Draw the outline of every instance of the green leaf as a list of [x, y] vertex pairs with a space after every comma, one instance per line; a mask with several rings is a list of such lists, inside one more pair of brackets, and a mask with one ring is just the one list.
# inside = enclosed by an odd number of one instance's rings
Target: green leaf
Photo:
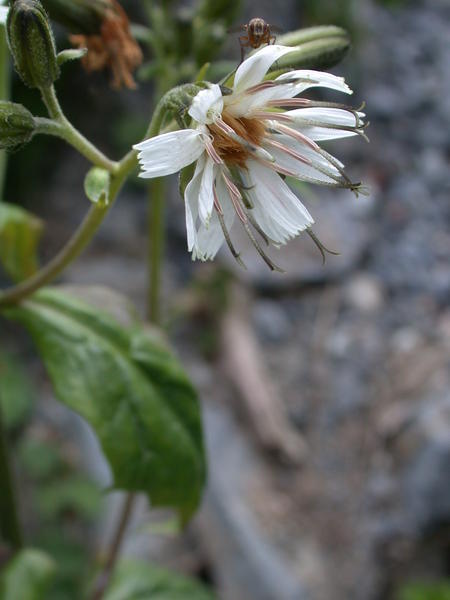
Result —
[[16, 280], [20, 280], [28, 277], [34, 273], [38, 267], [37, 256], [37, 247], [42, 233], [43, 225], [39, 219], [18, 206], [0, 202], [0, 262], [11, 277]]
[[[205, 469], [201, 422], [197, 395], [178, 362], [158, 337], [136, 321], [125, 326], [104, 310], [111, 302], [111, 294], [97, 294], [96, 302], [102, 306], [101, 310], [58, 288], [46, 288], [20, 306], [6, 310], [4, 315], [21, 321], [31, 334], [52, 379], [58, 399], [84, 417], [92, 426], [99, 438], [104, 452], [110, 463], [114, 477], [114, 486], [125, 490], [147, 492], [153, 505], [175, 507], [184, 522], [195, 511], [200, 499], [205, 477]], [[92, 304], [95, 294], [91, 293], [89, 298]]]
[[85, 524], [78, 519], [70, 519], [69, 527], [64, 527], [64, 536], [61, 532], [65, 521], [57, 520], [45, 523], [45, 526], [39, 529], [36, 539], [36, 545], [44, 549], [53, 559], [57, 566], [57, 572], [51, 588], [42, 600], [87, 600], [85, 591], [86, 583], [92, 575], [92, 554], [87, 548], [87, 537], [89, 533]]
[[21, 365], [15, 357], [0, 353], [0, 404], [5, 424], [7, 428], [15, 428], [22, 424], [28, 416], [32, 405], [33, 397], [32, 389], [27, 375]]
[[0, 580], [0, 599], [5, 600], [44, 600], [48, 588], [53, 578], [55, 571], [55, 566], [53, 561], [44, 553], [40, 551], [32, 549], [25, 549], [20, 552], [7, 566]]
[[91, 202], [105, 206], [108, 204], [109, 199], [110, 179], [110, 175], [107, 170], [97, 167], [93, 167], [87, 174], [84, 183], [84, 187], [86, 195]]
[[154, 567], [145, 563], [133, 562], [124, 562], [118, 566], [111, 583], [105, 595], [103, 600], [214, 600], [215, 596], [207, 587], [196, 581], [167, 570]]
[[203, 65], [198, 72], [195, 78], [195, 82], [201, 82], [205, 80], [206, 79], [206, 75], [210, 66], [211, 66], [211, 63], [207, 62], [203, 64]]

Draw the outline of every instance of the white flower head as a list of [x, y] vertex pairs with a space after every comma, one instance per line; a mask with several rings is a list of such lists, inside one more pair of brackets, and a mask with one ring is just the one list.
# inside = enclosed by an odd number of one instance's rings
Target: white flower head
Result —
[[219, 85], [215, 84], [214, 85], [210, 85], [208, 89], [203, 90], [196, 95], [193, 100], [188, 112], [191, 117], [196, 121], [200, 123], [210, 124], [217, 120], [220, 117], [223, 110], [223, 99], [221, 90]]
[[184, 192], [188, 248], [194, 259], [206, 260], [214, 258], [225, 240], [233, 254], [241, 263], [230, 237], [230, 230], [236, 220], [240, 221], [257, 250], [272, 269], [277, 268], [259, 244], [255, 232], [266, 242], [279, 246], [311, 227], [313, 219], [305, 207], [284, 181], [283, 176], [289, 176], [303, 181], [358, 190], [359, 184], [352, 183], [344, 172], [342, 163], [319, 146], [318, 141], [342, 138], [363, 133], [363, 112], [338, 104], [312, 101], [296, 97], [310, 87], [325, 87], [348, 94], [352, 93], [342, 78], [327, 73], [310, 70], [297, 70], [286, 73], [274, 80], [264, 80], [265, 75], [275, 61], [296, 48], [268, 45], [251, 55], [236, 70], [232, 89], [224, 93], [219, 85], [210, 85], [195, 96], [188, 111], [192, 121], [191, 128], [163, 134], [134, 145], [141, 165], [140, 177], [149, 178], [171, 174], [195, 162], [194, 174]]

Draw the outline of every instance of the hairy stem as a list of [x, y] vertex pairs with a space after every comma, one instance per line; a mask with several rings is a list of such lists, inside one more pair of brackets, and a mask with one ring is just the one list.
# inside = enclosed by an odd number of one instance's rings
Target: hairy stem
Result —
[[38, 127], [38, 132], [55, 135], [63, 139], [76, 149], [94, 165], [104, 168], [112, 173], [118, 172], [119, 164], [109, 159], [100, 151], [76, 129], [65, 116], [57, 98], [54, 87], [52, 87], [41, 90], [42, 97], [45, 104], [52, 119], [52, 121], [45, 119], [37, 119]]
[[72, 237], [61, 250], [48, 264], [27, 280], [11, 288], [0, 295], [0, 307], [16, 303], [22, 300], [53, 280], [76, 258], [78, 257], [88, 244], [100, 225], [109, 209], [109, 206], [93, 205], [89, 210], [86, 216]]
[[162, 270], [164, 249], [165, 227], [164, 219], [165, 197], [165, 182], [163, 178], [157, 178], [152, 180], [148, 188], [149, 200], [149, 237], [148, 241], [149, 249], [149, 290], [148, 315], [151, 322], [158, 324], [161, 319], [161, 303], [160, 298], [161, 294]]
[[[158, 323], [160, 315], [160, 292], [162, 249], [164, 236], [163, 228], [164, 184], [162, 179], [158, 178], [153, 181], [150, 188], [152, 192], [151, 199], [151, 220], [149, 246], [150, 264], [149, 317], [152, 322]], [[135, 494], [129, 493], [125, 498], [115, 532], [112, 539], [103, 568], [94, 584], [92, 600], [101, 600], [107, 588], [119, 557], [121, 548], [132, 513], [135, 501]], [[145, 138], [152, 137], [159, 133], [165, 115], [164, 98], [157, 105]], [[123, 159], [122, 164], [137, 165], [136, 152], [131, 152]]]
[[[0, 25], [0, 100], [9, 100], [10, 96], [10, 73], [9, 52], [6, 39], [6, 32], [5, 27]], [[3, 195], [7, 163], [7, 155], [5, 150], [0, 150], [0, 202], [2, 199], [2, 193]]]
[[[64, 271], [67, 266], [77, 258], [90, 242], [105, 217], [113, 204], [121, 188], [128, 176], [137, 167], [137, 159], [136, 152], [132, 150], [118, 163], [116, 171], [112, 178], [107, 206], [94, 205], [90, 208], [85, 218], [75, 233], [58, 254], [44, 267], [33, 276], [20, 284], [0, 293], [0, 307], [17, 303], [53, 280]], [[162, 101], [156, 109], [145, 137], [152, 137], [158, 133], [164, 116], [164, 107]]]
[[[0, 294], [0, 307], [16, 303], [24, 299], [62, 273], [69, 264], [74, 261], [90, 242], [111, 207], [127, 177], [137, 166], [137, 153], [132, 150], [118, 163], [112, 163], [102, 155], [67, 122], [60, 108], [53, 87], [42, 92], [45, 103], [53, 120], [38, 119], [38, 127], [40, 131], [64, 137], [82, 153], [96, 164], [108, 169], [112, 174], [112, 178], [108, 202], [105, 206], [95, 205], [91, 207], [83, 221], [75, 233], [53, 260], [32, 277], [20, 284]], [[121, 546], [132, 511], [134, 503], [134, 494], [128, 494], [125, 501], [104, 567], [95, 585], [92, 600], [99, 600], [103, 595], [107, 587], [119, 555]], [[164, 99], [160, 99], [144, 138], [152, 137], [158, 134], [164, 119], [165, 111]], [[155, 311], [155, 316], [159, 315], [159, 274], [158, 279]], [[162, 254], [159, 249], [158, 265]], [[159, 201], [162, 202], [162, 190]], [[161, 249], [161, 241], [157, 247]], [[161, 222], [158, 228], [163, 227]], [[61, 128], [65, 130], [63, 134]]]
[[0, 486], [1, 490], [0, 497], [0, 531], [1, 535], [11, 546], [16, 551], [22, 547], [22, 534], [17, 509], [17, 504], [12, 471], [10, 463], [6, 431], [5, 431], [2, 420], [1, 407], [0, 408]]

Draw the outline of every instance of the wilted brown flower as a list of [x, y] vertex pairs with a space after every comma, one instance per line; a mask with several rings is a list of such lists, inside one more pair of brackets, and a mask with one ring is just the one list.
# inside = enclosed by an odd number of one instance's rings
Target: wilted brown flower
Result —
[[142, 53], [139, 46], [131, 34], [129, 26], [129, 20], [124, 10], [116, 0], [109, 0], [109, 5], [104, 14], [99, 33], [89, 35], [81, 34], [71, 34], [70, 39], [71, 43], [79, 48], [87, 48], [89, 52], [82, 58], [82, 64], [88, 72], [102, 70], [108, 67], [112, 72], [112, 86], [117, 89], [124, 86], [130, 89], [136, 89], [136, 84], [133, 77], [133, 72], [142, 63]]

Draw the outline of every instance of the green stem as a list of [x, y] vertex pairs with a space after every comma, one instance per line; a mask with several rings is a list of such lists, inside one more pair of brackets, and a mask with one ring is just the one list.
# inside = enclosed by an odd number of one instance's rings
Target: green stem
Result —
[[[0, 295], [0, 307], [3, 306], [13, 304], [27, 297], [40, 288], [50, 282], [56, 277], [83, 251], [90, 241], [100, 225], [109, 209], [109, 206], [92, 205], [83, 221], [75, 233], [63, 248], [45, 267], [38, 271], [35, 275], [23, 282], [11, 288]], [[112, 196], [110, 202], [113, 202]]]
[[[147, 309], [149, 320], [156, 324], [160, 323], [161, 317], [161, 299], [160, 301], [162, 267], [164, 250], [165, 230], [164, 210], [165, 202], [165, 182], [161, 177], [150, 181], [148, 187], [148, 260], [147, 264], [148, 272], [148, 304]], [[165, 74], [156, 78], [154, 98], [162, 98], [166, 92], [176, 84], [176, 77], [170, 76], [170, 72], [177, 73], [176, 69], [170, 67], [165, 43], [163, 39], [158, 40], [158, 35], [163, 35], [165, 31], [169, 31], [172, 25], [172, 15], [170, 7], [166, 2], [161, 5], [154, 4], [149, 7], [148, 14], [151, 25], [151, 29], [156, 35], [155, 43], [152, 49], [156, 62], [166, 67], [161, 70]], [[151, 37], [147, 41], [151, 43]]]
[[37, 119], [39, 129], [38, 132], [54, 135], [62, 138], [76, 149], [94, 165], [104, 168], [112, 173], [118, 172], [119, 164], [111, 160], [100, 151], [75, 128], [65, 116], [57, 98], [54, 87], [52, 87], [41, 90], [43, 100], [53, 121], [45, 119]]
[[59, 103], [54, 86], [53, 85], [49, 87], [41, 89], [42, 100], [46, 106], [50, 116], [54, 119], [64, 121], [65, 117], [62, 108]]
[[[151, 187], [152, 193], [151, 229], [152, 235], [149, 241], [149, 250], [151, 270], [149, 317], [152, 322], [158, 322], [160, 317], [160, 287], [162, 251], [164, 235], [163, 229], [164, 185], [162, 178], [153, 180]], [[102, 570], [94, 584], [92, 600], [101, 600], [106, 590], [118, 559], [120, 555], [120, 551], [134, 507], [136, 496], [132, 493], [128, 493], [124, 500], [119, 519], [108, 550], [107, 557]], [[162, 98], [155, 110], [149, 127], [144, 138], [153, 137], [159, 133], [163, 122], [165, 111], [164, 101]], [[132, 151], [125, 157], [121, 163], [125, 169], [134, 168], [137, 164], [136, 152]]]
[[152, 180], [148, 188], [149, 198], [149, 255], [148, 259], [149, 269], [149, 294], [148, 315], [151, 322], [159, 324], [161, 320], [161, 291], [162, 269], [165, 238], [165, 221], [164, 217], [165, 199], [165, 180], [162, 178], [157, 178]]
[[[0, 100], [8, 100], [10, 96], [10, 70], [9, 53], [6, 38], [6, 30], [4, 26], [0, 25]], [[6, 172], [7, 160], [7, 155], [5, 150], [0, 150], [0, 202], [2, 199]]]
[[103, 596], [115, 567], [120, 551], [127, 527], [130, 518], [133, 510], [136, 498], [135, 494], [129, 493], [125, 498], [118, 523], [117, 529], [113, 535], [108, 556], [103, 569], [94, 584], [93, 589], [92, 600], [100, 600]]
[[[82, 223], [72, 237], [63, 248], [46, 266], [41, 269], [32, 277], [0, 294], [0, 307], [16, 303], [24, 299], [43, 286], [49, 283], [63, 271], [73, 260], [79, 256], [89, 243], [112, 206], [121, 188], [128, 176], [137, 167], [137, 157], [135, 151], [130, 151], [118, 164], [111, 182], [109, 200], [106, 206], [95, 205], [91, 207]], [[152, 137], [158, 134], [164, 117], [164, 106], [161, 100], [154, 113], [151, 122], [145, 137]]]
[[0, 532], [2, 536], [11, 546], [15, 550], [19, 550], [22, 546], [22, 534], [17, 509], [17, 505], [14, 488], [13, 476], [10, 464], [7, 437], [2, 420], [1, 407], [0, 410], [0, 484], [1, 488], [0, 501]]
[[[100, 600], [103, 596], [108, 585], [120, 554], [120, 549], [126, 533], [129, 521], [132, 515], [136, 496], [131, 493], [125, 497], [116, 530], [113, 535], [104, 566], [94, 585], [92, 600]], [[150, 319], [155, 322], [155, 315], [159, 320], [159, 296], [160, 268], [162, 241], [160, 225], [154, 230], [157, 240], [149, 239], [149, 254], [154, 257], [159, 251], [156, 269], [151, 271], [152, 279], [149, 294], [155, 298], [150, 300]], [[149, 138], [158, 134], [164, 119], [165, 110], [163, 98], [156, 107], [149, 127], [144, 137]], [[137, 163], [136, 153], [132, 151], [127, 154], [121, 164], [133, 168]], [[164, 208], [163, 199], [163, 182], [161, 178], [154, 180], [161, 191], [161, 194], [156, 193], [152, 200], [159, 198], [162, 209]], [[152, 311], [156, 309], [156, 316]], [[155, 204], [159, 205], [158, 199]]]

